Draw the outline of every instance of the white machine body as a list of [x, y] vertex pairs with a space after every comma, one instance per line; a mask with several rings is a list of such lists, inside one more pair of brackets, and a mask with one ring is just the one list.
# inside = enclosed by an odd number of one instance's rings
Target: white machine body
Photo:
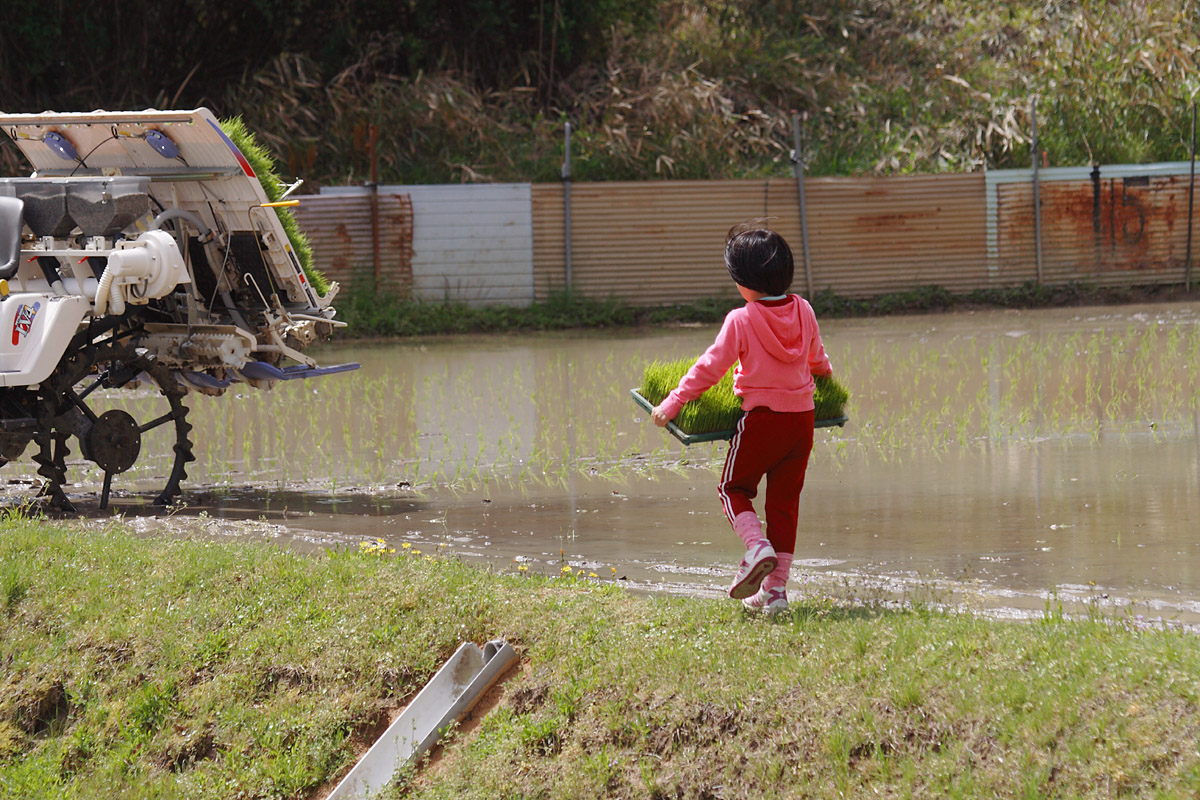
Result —
[[107, 265], [98, 282], [95, 298], [94, 313], [100, 316], [110, 311], [119, 315], [125, 313], [126, 304], [146, 304], [152, 299], [162, 298], [181, 284], [191, 283], [182, 256], [173, 238], [165, 231], [147, 231], [134, 239], [121, 240], [108, 256]]
[[0, 130], [9, 135], [36, 169], [30, 178], [0, 178], [0, 195], [24, 202], [22, 229], [15, 234], [21, 241], [16, 270], [7, 278], [11, 294], [0, 300], [0, 319], [11, 326], [24, 297], [37, 305], [35, 325], [19, 344], [0, 349], [0, 382], [6, 386], [32, 386], [45, 379], [63, 355], [73, 334], [86, 321], [128, 316], [137, 307], [155, 306], [142, 321], [138, 342], [163, 363], [188, 372], [208, 371], [219, 388], [230, 379], [268, 387], [274, 383], [254, 361], [277, 365], [286, 358], [317, 371], [317, 363], [301, 351], [336, 325], [332, 303], [338, 285], [320, 297], [307, 279], [274, 208], [249, 163], [207, 109], [178, 111], [0, 114]]
[[60, 297], [44, 292], [25, 292], [8, 296], [0, 305], [0, 386], [26, 386], [39, 383], [47, 378], [59, 362], [69, 342], [82, 320], [91, 310], [91, 302], [85, 297], [77, 295]]
[[[107, 508], [113, 477], [130, 470], [141, 452], [143, 434], [159, 427], [172, 437], [170, 474], [156, 504], [168, 506], [181, 491], [187, 464], [195, 459], [183, 397], [190, 391], [219, 396], [235, 383], [267, 389], [282, 381], [320, 377], [357, 368], [355, 363], [321, 366], [303, 350], [339, 325], [332, 304], [338, 285], [318, 296], [303, 267], [285, 227], [288, 201], [271, 200], [254, 169], [218, 120], [206, 108], [186, 111], [0, 114], [0, 133], [9, 136], [34, 168], [27, 177], [0, 177], [0, 466], [21, 457], [31, 444], [42, 483], [39, 495], [61, 510], [74, 508], [67, 494], [70, 441], [84, 459], [104, 471], [99, 507]], [[107, 391], [140, 386], [146, 380], [158, 388], [158, 408], [143, 420], [114, 407], [100, 413]], [[238, 138], [241, 128], [227, 127]]]

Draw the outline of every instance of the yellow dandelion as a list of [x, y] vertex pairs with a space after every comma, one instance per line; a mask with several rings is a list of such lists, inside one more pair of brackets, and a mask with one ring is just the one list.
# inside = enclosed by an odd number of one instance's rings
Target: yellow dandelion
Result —
[[413, 549], [412, 552], [415, 555], [421, 555], [422, 551], [417, 549]]
[[592, 578], [596, 578], [598, 577], [596, 573], [594, 572], [589, 572], [589, 577]]
[[616, 572], [616, 571], [615, 567], [611, 567], [610, 565], [610, 569], [613, 576], [615, 576]]
[[528, 566], [524, 564], [522, 564], [518, 566], [518, 571], [519, 571], [523, 572], [528, 571]]
[[563, 566], [561, 571], [563, 575], [572, 574], [572, 568], [569, 566]]
[[411, 543], [407, 542], [406, 542], [402, 544], [403, 549], [408, 549], [412, 547]]

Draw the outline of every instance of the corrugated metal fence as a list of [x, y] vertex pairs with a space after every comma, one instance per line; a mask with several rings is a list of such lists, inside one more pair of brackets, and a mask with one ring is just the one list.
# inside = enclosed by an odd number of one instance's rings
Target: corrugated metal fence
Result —
[[[1042, 262], [1039, 272], [1033, 220], [1033, 174], [1028, 170], [918, 176], [808, 178], [805, 187], [812, 288], [849, 297], [867, 297], [932, 284], [957, 292], [1019, 285], [1038, 276], [1049, 285], [1081, 280], [1097, 285], [1183, 282], [1187, 225], [1188, 163], [1040, 170]], [[575, 290], [592, 297], [618, 297], [636, 304], [660, 304], [735, 294], [721, 260], [727, 230], [738, 222], [763, 217], [791, 243], [797, 259], [795, 289], [804, 292], [808, 278], [802, 256], [798, 193], [795, 179], [576, 183], [572, 187], [572, 282]], [[419, 299], [520, 304], [543, 299], [565, 286], [564, 190], [561, 184], [380, 187], [380, 195], [410, 206], [411, 248], [380, 256], [385, 264], [408, 262], [411, 290]], [[352, 187], [301, 199], [300, 221], [314, 238], [320, 267], [336, 280], [358, 284], [366, 273], [346, 267], [364, 262], [361, 223], [366, 191]], [[338, 222], [337, 202], [356, 223]], [[405, 238], [388, 228], [382, 238], [385, 243]], [[403, 285], [404, 267], [398, 267], [393, 285]], [[322, 250], [331, 241], [332, 256]]]
[[530, 184], [482, 184], [434, 186], [377, 186], [375, 198], [379, 211], [372, 222], [372, 193], [364, 187], [340, 187], [324, 190], [321, 195], [300, 198], [297, 220], [313, 242], [316, 266], [329, 277], [352, 287], [372, 286], [401, 291], [420, 300], [525, 305], [533, 300], [533, 265]]
[[[1078, 281], [1107, 286], [1184, 283], [1188, 221], [1189, 163], [1180, 162], [1164, 164], [1045, 169], [1040, 171], [1042, 218], [1042, 282], [1052, 285]], [[1032, 171], [1026, 169], [987, 173], [989, 267], [994, 285], [1013, 285], [1038, 278], [1033, 215]]]
[[333, 193], [302, 197], [294, 215], [313, 246], [315, 266], [329, 277], [347, 286], [371, 285], [408, 295], [412, 292], [413, 224], [413, 205], [408, 194], [379, 194], [374, 212], [370, 195], [362, 192], [350, 196]]

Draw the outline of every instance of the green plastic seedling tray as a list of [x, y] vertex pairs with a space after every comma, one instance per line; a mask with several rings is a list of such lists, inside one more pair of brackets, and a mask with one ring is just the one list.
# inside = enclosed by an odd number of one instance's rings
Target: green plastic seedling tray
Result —
[[[732, 429], [695, 434], [689, 434], [680, 429], [673, 421], [667, 423], [666, 430], [684, 444], [687, 445], [705, 442], [731, 439], [736, 431]], [[642, 395], [638, 389], [631, 389], [630, 393], [635, 403], [648, 414], [653, 410], [654, 406]], [[838, 426], [844, 426], [848, 420], [848, 416], [840, 416], [842, 417], [816, 420], [814, 424], [814, 428]]]

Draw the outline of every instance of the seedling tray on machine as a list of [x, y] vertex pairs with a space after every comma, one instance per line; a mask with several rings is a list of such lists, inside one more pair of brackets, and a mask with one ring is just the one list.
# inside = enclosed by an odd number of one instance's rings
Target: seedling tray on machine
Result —
[[[686, 445], [712, 441], [731, 439], [736, 432], [732, 429], [693, 434], [686, 433], [672, 421], [666, 425], [666, 430]], [[655, 406], [648, 401], [637, 389], [631, 389], [630, 393], [635, 403], [647, 413], [651, 412]], [[814, 428], [838, 426], [844, 426], [848, 420], [848, 416], [818, 420], [814, 422]]]

